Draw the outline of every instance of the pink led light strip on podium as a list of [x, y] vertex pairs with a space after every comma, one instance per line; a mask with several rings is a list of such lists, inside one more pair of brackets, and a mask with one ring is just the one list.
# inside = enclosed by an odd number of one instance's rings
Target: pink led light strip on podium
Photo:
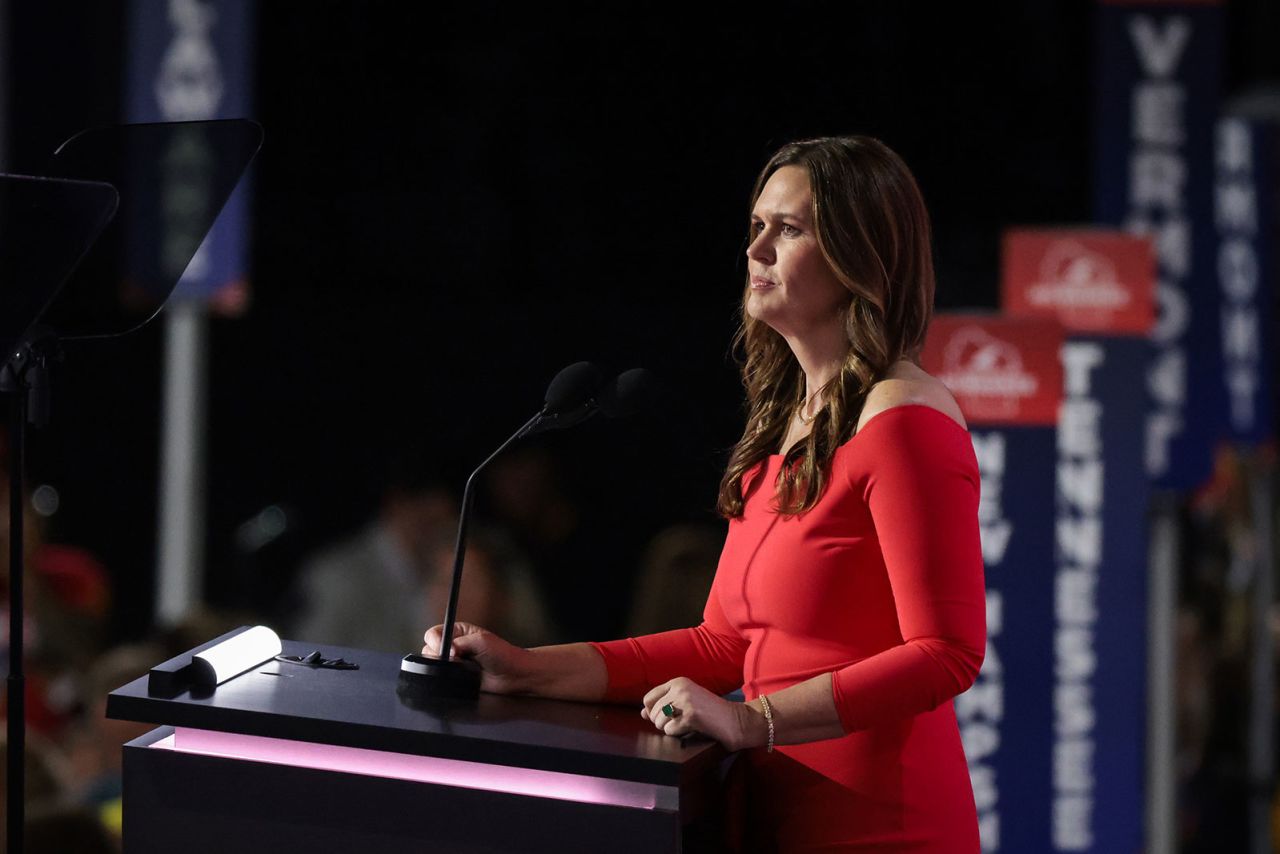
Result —
[[457, 760], [179, 727], [173, 734], [152, 744], [151, 748], [195, 754], [490, 791], [639, 809], [651, 809], [676, 803], [674, 787]]

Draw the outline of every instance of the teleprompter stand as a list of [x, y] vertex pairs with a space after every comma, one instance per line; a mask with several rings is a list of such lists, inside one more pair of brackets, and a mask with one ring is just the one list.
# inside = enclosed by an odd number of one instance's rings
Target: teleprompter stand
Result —
[[[250, 120], [234, 120], [114, 126], [88, 130], [71, 138], [56, 150], [46, 177], [0, 174], [0, 389], [10, 399], [9, 522], [9, 638], [6, 850], [19, 854], [24, 848], [25, 747], [23, 542], [25, 443], [27, 425], [43, 426], [50, 418], [51, 364], [63, 357], [63, 342], [121, 336], [144, 325], [164, 304], [261, 143], [261, 128]], [[188, 203], [179, 218], [165, 202], [165, 194], [185, 190]], [[157, 235], [169, 236], [162, 251], [152, 247]], [[199, 159], [200, 169], [184, 168]]]
[[4, 357], [0, 372], [0, 390], [10, 395], [9, 432], [9, 561], [8, 565], [9, 669], [7, 680], [7, 843], [9, 852], [23, 850], [25, 774], [24, 578], [24, 492], [25, 434], [27, 423], [45, 424], [49, 414], [49, 365], [60, 353], [57, 336], [35, 323], [114, 214], [118, 203], [117, 191], [109, 184], [2, 174], [0, 180], [0, 342]]

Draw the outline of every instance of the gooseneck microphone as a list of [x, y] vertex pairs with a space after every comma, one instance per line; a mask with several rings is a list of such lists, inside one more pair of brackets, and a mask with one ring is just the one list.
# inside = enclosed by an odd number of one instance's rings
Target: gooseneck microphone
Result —
[[642, 368], [635, 368], [622, 373], [602, 389], [597, 400], [600, 411], [607, 416], [615, 418], [631, 416], [647, 408], [655, 402], [658, 395], [658, 384], [652, 373]]
[[474, 661], [451, 658], [450, 654], [463, 569], [468, 521], [472, 509], [476, 476], [512, 443], [535, 433], [570, 427], [583, 422], [599, 411], [613, 418], [633, 414], [653, 400], [656, 386], [651, 374], [643, 369], [631, 369], [605, 385], [599, 368], [588, 362], [578, 362], [563, 369], [551, 381], [544, 397], [544, 406], [473, 471], [466, 482], [459, 520], [450, 593], [444, 619], [440, 653], [437, 659], [412, 653], [403, 658], [397, 692], [410, 700], [437, 698], [473, 698], [478, 695], [481, 678], [480, 667]]
[[513, 441], [535, 433], [564, 428], [580, 423], [590, 417], [595, 412], [595, 397], [603, 384], [603, 376], [595, 365], [586, 361], [573, 364], [563, 369], [553, 378], [546, 391], [543, 408], [493, 455], [481, 465], [481, 469], [508, 445]]

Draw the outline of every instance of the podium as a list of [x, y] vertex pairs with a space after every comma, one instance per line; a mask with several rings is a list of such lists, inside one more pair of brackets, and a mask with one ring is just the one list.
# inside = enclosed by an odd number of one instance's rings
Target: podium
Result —
[[[717, 850], [719, 779], [727, 753], [714, 741], [683, 741], [660, 734], [640, 716], [637, 708], [482, 694], [477, 701], [436, 701], [414, 708], [396, 694], [400, 656], [338, 647], [321, 647], [325, 657], [357, 662], [359, 670], [319, 669], [272, 660], [226, 682], [205, 695], [156, 696], [144, 676], [108, 695], [107, 717], [156, 724], [158, 728], [124, 746], [124, 851], [130, 854], [181, 850], [193, 854], [273, 852], [448, 852], [454, 854], [513, 852], [680, 852]], [[284, 654], [304, 656], [315, 646], [284, 640]]]

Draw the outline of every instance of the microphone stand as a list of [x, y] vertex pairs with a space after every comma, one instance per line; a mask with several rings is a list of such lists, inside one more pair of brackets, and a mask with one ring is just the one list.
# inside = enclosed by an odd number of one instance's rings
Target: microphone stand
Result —
[[464, 563], [467, 527], [474, 498], [474, 489], [476, 477], [494, 459], [513, 443], [532, 432], [543, 417], [540, 411], [530, 419], [472, 472], [465, 485], [455, 547], [454, 563], [449, 598], [445, 614], [444, 627], [441, 645], [440, 660], [446, 663], [450, 661], [450, 652]]
[[545, 430], [561, 429], [578, 424], [596, 412], [596, 406], [590, 401], [566, 412], [548, 415], [541, 412], [536, 414], [477, 467], [469, 477], [465, 485], [456, 543], [450, 594], [446, 610], [440, 658], [445, 661], [449, 660], [464, 560], [466, 535], [470, 512], [474, 498], [474, 484], [477, 475], [509, 446], [520, 439]]
[[23, 850], [25, 814], [25, 689], [24, 654], [24, 494], [25, 442], [27, 425], [44, 426], [49, 418], [49, 361], [60, 356], [59, 341], [50, 331], [37, 329], [19, 344], [17, 350], [0, 370], [0, 391], [10, 392], [9, 551], [8, 605], [9, 609], [9, 668], [6, 683], [7, 711], [6, 792], [6, 850], [17, 853]]
[[464, 489], [457, 535], [450, 592], [444, 619], [440, 653], [436, 659], [415, 653], [404, 656], [396, 692], [412, 704], [435, 698], [472, 699], [478, 697], [481, 680], [481, 669], [474, 661], [454, 658], [450, 656], [466, 550], [466, 537], [477, 477], [490, 463], [513, 443], [536, 432], [573, 426], [587, 419], [598, 410], [593, 398], [564, 412], [548, 414], [545, 410], [538, 412], [477, 467], [468, 478]]

